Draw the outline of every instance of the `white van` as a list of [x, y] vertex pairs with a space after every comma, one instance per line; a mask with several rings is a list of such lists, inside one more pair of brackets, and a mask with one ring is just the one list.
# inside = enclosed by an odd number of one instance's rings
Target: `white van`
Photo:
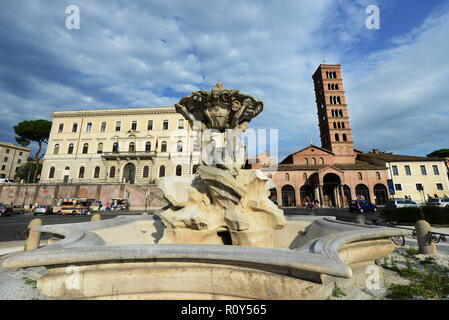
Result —
[[0, 184], [13, 184], [17, 183], [14, 179], [4, 178], [0, 178]]

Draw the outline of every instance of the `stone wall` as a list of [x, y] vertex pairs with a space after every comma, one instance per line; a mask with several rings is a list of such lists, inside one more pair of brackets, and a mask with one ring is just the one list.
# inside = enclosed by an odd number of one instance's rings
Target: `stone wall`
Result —
[[146, 207], [152, 209], [161, 207], [165, 204], [161, 190], [155, 185], [135, 186], [127, 184], [29, 184], [28, 187], [24, 184], [9, 184], [5, 185], [0, 185], [0, 202], [7, 204], [11, 203], [15, 204], [28, 206], [37, 202], [40, 204], [54, 204], [54, 199], [67, 198], [90, 198], [96, 201], [102, 201], [103, 205], [115, 198], [128, 198], [130, 202], [131, 210], [143, 210], [145, 207], [145, 194], [148, 190], [150, 197]]

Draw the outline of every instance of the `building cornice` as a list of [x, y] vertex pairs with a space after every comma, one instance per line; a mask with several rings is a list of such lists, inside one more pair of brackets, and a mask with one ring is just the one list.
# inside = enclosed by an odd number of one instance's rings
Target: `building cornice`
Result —
[[89, 117], [99, 117], [118, 116], [141, 115], [168, 114], [174, 114], [178, 113], [173, 106], [168, 107], [163, 107], [141, 108], [117, 109], [99, 109], [91, 110], [57, 111], [49, 115], [53, 118]]

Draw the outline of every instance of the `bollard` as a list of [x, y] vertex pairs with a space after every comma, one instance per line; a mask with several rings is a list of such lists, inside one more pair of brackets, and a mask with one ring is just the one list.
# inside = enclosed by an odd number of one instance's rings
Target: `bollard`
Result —
[[93, 215], [91, 219], [91, 221], [100, 221], [101, 219], [101, 215], [97, 213]]
[[42, 225], [42, 220], [38, 218], [36, 218], [31, 221], [28, 226], [29, 234], [27, 239], [26, 242], [24, 250], [26, 251], [35, 250], [35, 249], [40, 248], [39, 247], [41, 232], [35, 231], [34, 228]]
[[415, 225], [416, 236], [417, 238], [419, 250], [420, 255], [421, 254], [433, 254], [437, 252], [436, 250], [435, 243], [433, 243], [430, 239], [428, 235], [431, 231], [431, 227], [429, 223], [427, 221], [423, 220], [418, 220]]
[[355, 223], [360, 224], [366, 224], [366, 217], [362, 214], [358, 214], [355, 219]]
[[148, 212], [143, 212], [142, 215], [144, 215], [148, 216], [149, 215]]

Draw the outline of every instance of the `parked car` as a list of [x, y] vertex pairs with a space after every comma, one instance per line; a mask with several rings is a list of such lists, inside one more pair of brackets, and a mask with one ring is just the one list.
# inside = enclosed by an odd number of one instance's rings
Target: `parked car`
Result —
[[449, 198], [432, 198], [434, 199], [429, 199], [429, 201], [427, 203], [428, 206], [443, 207], [449, 207]]
[[349, 211], [352, 212], [358, 212], [362, 213], [367, 212], [376, 212], [377, 210], [377, 206], [365, 200], [354, 200], [350, 202]]
[[24, 214], [25, 212], [25, 208], [23, 206], [19, 205], [11, 205], [13, 206], [9, 206], [11, 207], [14, 214]]
[[34, 211], [34, 215], [41, 214], [47, 215], [49, 214], [53, 214], [53, 207], [49, 205], [39, 205]]
[[12, 213], [13, 212], [11, 207], [5, 206], [7, 205], [0, 204], [0, 216], [10, 216]]
[[423, 204], [420, 204], [416, 203], [413, 201], [401, 198], [394, 198], [396, 199], [392, 199], [388, 200], [385, 206], [385, 208], [390, 209], [395, 208], [414, 207], [423, 207]]
[[10, 183], [13, 184], [17, 183], [14, 179], [4, 178], [0, 178], [0, 184], [6, 184]]

